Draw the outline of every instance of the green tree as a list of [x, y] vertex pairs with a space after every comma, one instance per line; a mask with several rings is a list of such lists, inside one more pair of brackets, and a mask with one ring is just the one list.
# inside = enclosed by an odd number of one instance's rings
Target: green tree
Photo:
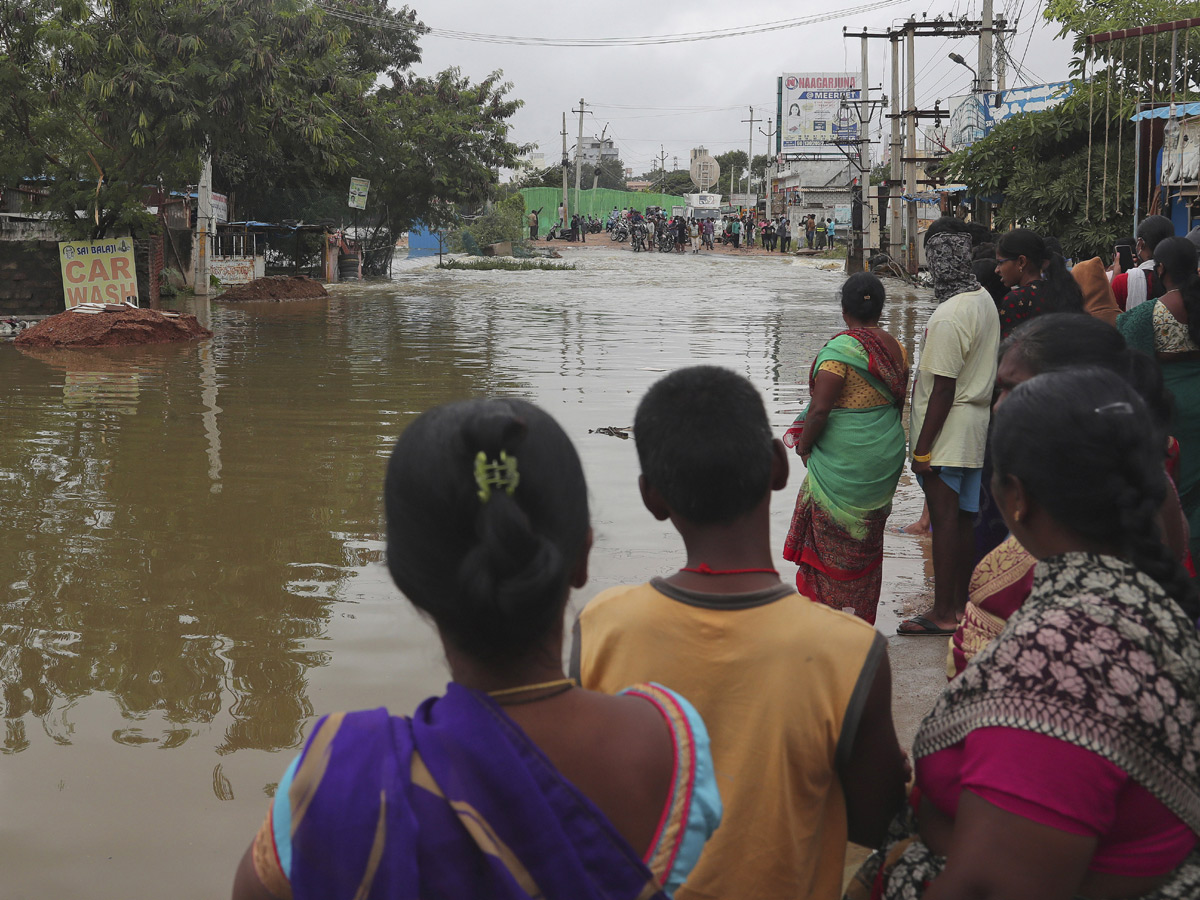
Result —
[[147, 187], [180, 188], [197, 181], [201, 155], [211, 154], [218, 186], [230, 189], [243, 215], [276, 201], [290, 189], [344, 194], [350, 174], [372, 178], [371, 206], [401, 228], [418, 219], [437, 224], [452, 218], [455, 203], [483, 203], [492, 193], [497, 168], [514, 165], [521, 148], [509, 141], [507, 120], [519, 105], [497, 73], [475, 85], [455, 70], [420, 78], [408, 71], [419, 58], [418, 39], [426, 30], [409, 9], [390, 10], [384, 0], [208, 0], [25, 0], [0, 3], [0, 183], [32, 175], [50, 184], [52, 209], [74, 230], [100, 237], [115, 227], [144, 227]]
[[726, 181], [729, 177], [732, 169], [737, 169], [735, 176], [744, 174], [747, 163], [747, 155], [745, 151], [737, 150], [731, 150], [714, 157], [719, 165], [722, 176]]

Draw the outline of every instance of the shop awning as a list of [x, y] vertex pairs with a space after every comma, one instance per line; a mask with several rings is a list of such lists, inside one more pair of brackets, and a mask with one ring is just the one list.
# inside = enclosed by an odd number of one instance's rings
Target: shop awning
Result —
[[[1131, 117], [1131, 121], [1139, 121], [1153, 118], [1158, 119], [1166, 119], [1171, 118], [1171, 106], [1163, 106], [1148, 110], [1144, 110]], [[1200, 102], [1191, 102], [1187, 103], [1180, 103], [1175, 105], [1175, 117], [1180, 118], [1190, 116], [1200, 115]]]

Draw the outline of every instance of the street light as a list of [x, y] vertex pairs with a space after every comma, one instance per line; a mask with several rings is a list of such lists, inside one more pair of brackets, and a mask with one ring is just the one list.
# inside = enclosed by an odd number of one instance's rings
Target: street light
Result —
[[978, 74], [974, 68], [970, 66], [960, 54], [952, 52], [947, 57], [954, 62], [967, 68], [972, 72], [973, 78], [972, 91], [978, 90], [979, 78]]

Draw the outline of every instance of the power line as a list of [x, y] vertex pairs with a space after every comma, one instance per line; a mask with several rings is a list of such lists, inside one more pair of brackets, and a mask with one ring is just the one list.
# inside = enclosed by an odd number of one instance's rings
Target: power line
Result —
[[382, 28], [412, 32], [424, 32], [447, 39], [484, 43], [524, 46], [564, 47], [574, 48], [648, 46], [708, 41], [780, 31], [823, 22], [893, 6], [896, 0], [877, 0], [858, 6], [809, 16], [748, 26], [710, 31], [631, 37], [581, 38], [547, 38], [527, 36], [498, 35], [429, 27], [369, 15], [323, 5], [319, 7], [330, 15], [358, 23], [369, 24]]

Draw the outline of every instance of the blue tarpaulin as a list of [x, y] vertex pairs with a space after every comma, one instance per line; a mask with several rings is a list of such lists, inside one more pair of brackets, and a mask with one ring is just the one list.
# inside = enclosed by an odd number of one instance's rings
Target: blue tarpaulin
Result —
[[[1139, 121], [1152, 118], [1159, 119], [1167, 119], [1172, 117], [1170, 105], [1142, 111], [1131, 117], [1131, 121]], [[1180, 117], [1200, 115], [1200, 102], [1175, 104], [1175, 117]]]

